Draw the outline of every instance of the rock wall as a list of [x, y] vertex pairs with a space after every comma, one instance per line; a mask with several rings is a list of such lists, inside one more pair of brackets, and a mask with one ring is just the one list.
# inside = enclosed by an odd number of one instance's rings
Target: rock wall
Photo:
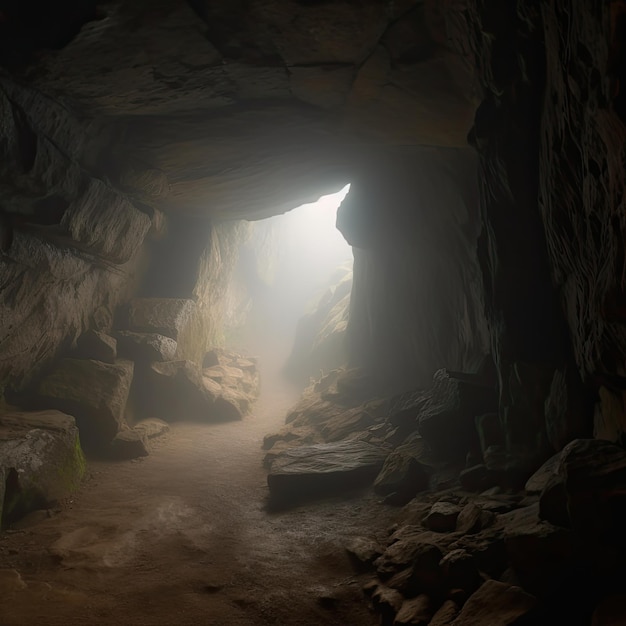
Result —
[[368, 164], [352, 184], [351, 191], [339, 209], [338, 226], [354, 248], [354, 281], [347, 338], [351, 364], [364, 366], [375, 374], [379, 381], [394, 391], [427, 386], [436, 370], [444, 366], [455, 370], [476, 371], [488, 349], [488, 335], [483, 313], [482, 285], [476, 255], [476, 243], [480, 226], [477, 213], [476, 162], [470, 151], [425, 149], [416, 153], [394, 154]]

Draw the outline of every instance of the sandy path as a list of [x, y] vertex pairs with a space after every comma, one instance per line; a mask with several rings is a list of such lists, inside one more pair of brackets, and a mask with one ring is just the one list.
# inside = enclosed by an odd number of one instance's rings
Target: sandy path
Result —
[[361, 602], [361, 580], [354, 574], [341, 546], [347, 538], [387, 526], [390, 513], [369, 494], [312, 503], [279, 514], [265, 511], [267, 492], [260, 445], [263, 435], [280, 426], [293, 397], [283, 389], [262, 396], [252, 415], [243, 422], [212, 425], [177, 423], [151, 456], [139, 462], [90, 463], [91, 477], [68, 508], [23, 530], [0, 534], [0, 626], [94, 624], [145, 626], [201, 624], [230, 626], [335, 624], [365, 626], [378, 623]]

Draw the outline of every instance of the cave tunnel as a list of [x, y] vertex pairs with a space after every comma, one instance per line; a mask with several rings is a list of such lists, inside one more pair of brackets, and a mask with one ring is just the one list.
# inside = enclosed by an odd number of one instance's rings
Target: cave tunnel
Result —
[[[0, 618], [1, 625], [359, 625], [626, 625], [626, 325], [624, 45], [624, 1], [347, 0], [151, 1], [4, 0], [0, 5]], [[330, 233], [316, 240], [312, 223], [291, 231], [301, 207], [334, 195]], [[329, 253], [334, 237], [352, 250], [347, 263]]]

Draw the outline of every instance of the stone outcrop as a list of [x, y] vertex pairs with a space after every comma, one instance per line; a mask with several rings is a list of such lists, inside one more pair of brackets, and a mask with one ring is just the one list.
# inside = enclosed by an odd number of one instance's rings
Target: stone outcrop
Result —
[[14, 411], [0, 414], [0, 515], [3, 524], [15, 521], [21, 516], [34, 510], [46, 507], [72, 495], [79, 487], [84, 476], [86, 467], [77, 429], [73, 417], [54, 410], [27, 413]]

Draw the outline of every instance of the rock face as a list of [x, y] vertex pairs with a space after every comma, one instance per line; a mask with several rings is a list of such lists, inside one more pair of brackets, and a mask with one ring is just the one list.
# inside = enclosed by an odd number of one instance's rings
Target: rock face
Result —
[[0, 415], [0, 514], [3, 523], [9, 523], [29, 512], [69, 496], [79, 487], [85, 472], [85, 461], [79, 439], [78, 430], [72, 417], [57, 411], [52, 410], [31, 413], [17, 412], [4, 413]]
[[122, 427], [126, 405], [133, 377], [133, 362], [120, 360], [112, 364], [91, 360], [67, 359], [62, 360], [41, 382], [38, 388], [39, 403], [65, 411], [75, 416], [83, 441], [89, 445], [98, 445], [111, 440]]

